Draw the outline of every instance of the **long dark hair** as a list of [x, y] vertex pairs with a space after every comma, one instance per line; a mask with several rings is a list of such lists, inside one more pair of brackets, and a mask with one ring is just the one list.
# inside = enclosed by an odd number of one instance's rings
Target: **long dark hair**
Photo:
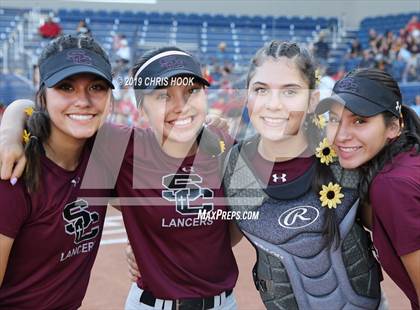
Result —
[[[50, 136], [51, 130], [51, 123], [46, 106], [46, 86], [41, 84], [35, 98], [35, 107], [33, 112], [26, 122], [26, 130], [32, 135], [25, 147], [25, 155], [27, 159], [27, 164], [25, 168], [24, 177], [25, 182], [28, 192], [32, 193], [38, 189], [41, 171], [41, 164], [40, 162], [41, 156], [44, 152], [43, 143], [47, 141]], [[98, 54], [109, 63], [109, 59], [106, 53], [100, 45], [95, 40], [90, 37], [80, 36], [65, 35], [57, 38], [50, 42], [44, 49], [39, 59], [39, 63], [61, 51], [74, 48], [82, 48], [90, 50]]]
[[[369, 191], [370, 185], [375, 177], [384, 167], [388, 163], [392, 162], [393, 158], [400, 153], [413, 150], [416, 156], [420, 151], [420, 120], [416, 113], [406, 105], [402, 105], [401, 115], [403, 116], [398, 120], [402, 126], [401, 133], [397, 138], [390, 142], [372, 159], [360, 167], [361, 174], [361, 178], [359, 186], [359, 193], [362, 203], [369, 203]], [[357, 69], [348, 73], [347, 76], [352, 77], [356, 77], [367, 78], [380, 84], [385, 88], [393, 92], [402, 103], [402, 95], [398, 83], [394, 80], [392, 76], [385, 72], [377, 69]], [[389, 127], [395, 121], [396, 116], [389, 112], [383, 112], [382, 114], [386, 128]]]
[[[300, 72], [302, 77], [307, 83], [310, 90], [316, 89], [317, 85], [316, 69], [317, 69], [315, 60], [308, 50], [294, 42], [282, 41], [273, 40], [261, 48], [252, 59], [246, 82], [247, 89], [249, 84], [257, 69], [261, 65], [270, 58], [277, 59], [281, 57], [285, 57], [292, 60]], [[303, 129], [308, 142], [308, 148], [313, 154], [321, 139], [322, 133], [312, 120], [316, 115], [313, 113], [307, 113], [304, 123]], [[312, 186], [312, 190], [318, 195], [323, 185], [327, 184], [332, 181], [336, 182], [333, 174], [330, 168], [316, 161], [316, 171]], [[328, 245], [332, 245], [334, 240], [338, 241], [340, 237], [338, 226], [336, 222], [335, 210], [331, 209], [327, 209], [325, 213], [325, 224], [323, 230]]]

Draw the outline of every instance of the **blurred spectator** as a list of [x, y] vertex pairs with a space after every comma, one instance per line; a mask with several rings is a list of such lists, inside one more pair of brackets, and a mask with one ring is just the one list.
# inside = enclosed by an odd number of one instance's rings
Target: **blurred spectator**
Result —
[[321, 71], [319, 73], [321, 77], [318, 87], [320, 92], [320, 100], [331, 96], [332, 90], [336, 82], [332, 77], [335, 73], [331, 67], [320, 67], [319, 71]]
[[38, 89], [39, 88], [40, 80], [39, 66], [36, 64], [34, 64], [32, 68], [32, 81], [34, 89]]
[[207, 65], [203, 65], [202, 68], [202, 73], [204, 78], [211, 84], [212, 84], [214, 80], [211, 74], [210, 73], [210, 72]]
[[412, 16], [406, 26], [406, 30], [408, 34], [411, 34], [416, 38], [420, 36], [420, 23], [417, 16]]
[[220, 63], [223, 63], [225, 61], [226, 57], [226, 52], [227, 44], [223, 41], [221, 41], [218, 45], [218, 50], [216, 55], [217, 59]]
[[404, 71], [406, 67], [406, 63], [402, 57], [401, 55], [398, 55], [396, 59], [392, 62], [390, 70], [392, 71], [390, 72], [394, 79], [398, 80], [396, 81], [401, 81], [403, 78]]
[[357, 38], [353, 40], [352, 40], [351, 44], [350, 55], [351, 58], [355, 58], [361, 56], [362, 56], [362, 47], [359, 40]]
[[363, 53], [363, 57], [359, 65], [359, 67], [364, 68], [371, 68], [374, 66], [375, 62], [372, 54], [370, 50], [364, 50]]
[[62, 31], [61, 26], [50, 17], [48, 17], [45, 22], [44, 24], [39, 27], [38, 31], [41, 37], [45, 38], [52, 39], [60, 35], [61, 31]]
[[127, 64], [131, 62], [131, 50], [129, 46], [128, 47], [128, 42], [126, 36], [122, 34], [114, 36], [114, 47], [115, 53], [117, 57], [117, 61], [119, 61], [123, 63], [123, 64]]
[[77, 27], [76, 31], [77, 35], [79, 35], [92, 36], [91, 31], [87, 25], [88, 24], [84, 21], [86, 20], [80, 20]]
[[416, 112], [418, 116], [419, 115], [420, 117], [420, 94], [418, 94], [417, 96], [416, 94], [415, 101], [415, 105], [411, 106]]
[[1, 101], [0, 104], [0, 123], [2, 118], [2, 117], [6, 107], [5, 106]]
[[318, 40], [314, 45], [314, 54], [316, 58], [320, 61], [320, 63], [326, 64], [327, 58], [328, 60], [329, 50], [329, 46], [327, 42], [325, 42], [325, 34], [322, 32], [321, 32]]
[[405, 71], [403, 75], [403, 82], [410, 82], [418, 80], [420, 76], [420, 58], [416, 54], [412, 54], [407, 64]]
[[342, 66], [340, 66], [338, 70], [335, 74], [332, 75], [332, 78], [336, 81], [340, 80], [345, 76], [346, 72], [344, 67]]

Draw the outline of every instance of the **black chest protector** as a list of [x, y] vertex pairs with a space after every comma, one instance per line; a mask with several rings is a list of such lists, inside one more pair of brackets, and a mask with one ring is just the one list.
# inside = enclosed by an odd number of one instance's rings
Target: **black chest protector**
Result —
[[380, 276], [378, 264], [372, 254], [370, 237], [356, 220], [356, 215], [359, 202], [356, 189], [359, 175], [341, 169], [338, 165], [331, 167], [336, 178], [340, 181], [344, 198], [335, 211], [341, 239], [338, 248], [328, 246], [323, 233], [326, 208], [321, 206], [319, 195], [312, 191], [311, 186], [315, 171], [314, 165], [303, 175], [292, 182], [281, 185], [265, 187], [258, 178], [244, 153], [256, 151], [258, 138], [253, 138], [233, 148], [228, 157], [224, 181], [225, 190], [231, 210], [239, 211], [259, 211], [258, 220], [242, 220], [237, 222], [241, 230], [257, 250], [257, 262], [253, 271], [255, 284], [267, 309], [377, 309], [380, 299]]

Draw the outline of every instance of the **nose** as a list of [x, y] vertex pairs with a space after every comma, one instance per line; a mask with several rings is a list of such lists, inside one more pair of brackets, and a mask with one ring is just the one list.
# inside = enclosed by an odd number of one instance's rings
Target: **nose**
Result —
[[339, 142], [343, 142], [351, 139], [352, 135], [351, 134], [351, 130], [349, 125], [344, 122], [341, 122], [338, 127], [337, 131], [335, 135], [335, 141]]
[[281, 101], [280, 96], [279, 90], [273, 90], [270, 95], [271, 96], [267, 96], [265, 104], [265, 107], [270, 110], [279, 110], [283, 108], [283, 105]]
[[77, 96], [76, 98], [75, 105], [79, 107], [87, 107], [91, 105], [92, 104], [90, 95], [88, 89], [84, 88], [83, 89], [79, 89], [77, 92]]
[[181, 91], [177, 91], [176, 93], [171, 96], [173, 111], [176, 112], [181, 113], [185, 108], [188, 103], [188, 102], [190, 95], [191, 94], [186, 94]]

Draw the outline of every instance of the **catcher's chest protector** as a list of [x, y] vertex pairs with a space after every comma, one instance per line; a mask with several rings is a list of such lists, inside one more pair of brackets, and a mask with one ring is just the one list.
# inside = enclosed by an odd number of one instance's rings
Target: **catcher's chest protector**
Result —
[[286, 184], [263, 190], [259, 180], [254, 174], [246, 158], [238, 153], [240, 148], [236, 146], [231, 152], [225, 175], [224, 184], [231, 210], [239, 211], [259, 211], [259, 220], [243, 220], [236, 223], [257, 250], [257, 262], [253, 270], [255, 284], [267, 309], [377, 309], [380, 299], [379, 268], [370, 248], [370, 239], [362, 227], [355, 221], [358, 202], [356, 190], [351, 188], [357, 186], [357, 176], [346, 175], [338, 166], [332, 168], [336, 176], [340, 176], [344, 198], [335, 211], [341, 236], [339, 247], [328, 247], [322, 233], [324, 225], [326, 208], [321, 206], [319, 196], [312, 191], [310, 187], [314, 173], [314, 166], [296, 180]]

